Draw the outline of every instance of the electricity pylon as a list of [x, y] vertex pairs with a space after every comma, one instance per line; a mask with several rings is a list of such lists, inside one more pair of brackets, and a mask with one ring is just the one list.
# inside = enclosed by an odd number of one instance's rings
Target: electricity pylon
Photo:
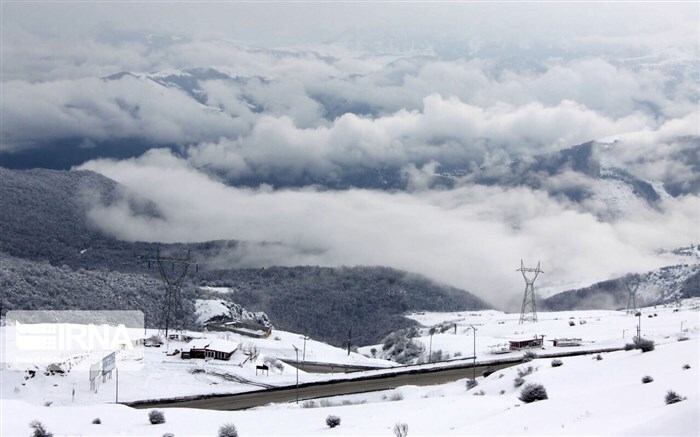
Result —
[[631, 276], [623, 280], [624, 284], [628, 291], [628, 295], [627, 314], [636, 314], [638, 311], [636, 305], [636, 295], [640, 282], [638, 275], [631, 275]]
[[[521, 268], [516, 270], [521, 272], [526, 284], [523, 300], [519, 322], [521, 324], [526, 321], [537, 322], [537, 315], [534, 285], [535, 280], [540, 273], [545, 273], [540, 268], [540, 264], [539, 260], [536, 268], [525, 268], [522, 259], [521, 262]], [[533, 278], [528, 278], [526, 272], [534, 273]]]
[[[198, 272], [198, 267], [197, 263], [191, 261], [189, 249], [186, 258], [162, 257], [158, 247], [156, 259], [149, 259], [149, 270], [151, 266], [151, 261], [157, 263], [162, 280], [164, 284], [165, 294], [160, 318], [159, 322], [165, 326], [165, 339], [167, 342], [168, 336], [168, 332], [171, 320], [177, 320], [181, 323], [183, 319], [181, 291], [181, 287], [190, 265], [195, 264]], [[171, 272], [169, 276], [166, 266], [170, 262]]]

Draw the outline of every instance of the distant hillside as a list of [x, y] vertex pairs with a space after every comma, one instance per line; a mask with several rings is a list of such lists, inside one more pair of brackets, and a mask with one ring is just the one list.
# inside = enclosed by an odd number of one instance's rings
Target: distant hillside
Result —
[[484, 309], [489, 307], [484, 301], [465, 291], [437, 284], [422, 276], [384, 267], [323, 268], [319, 267], [274, 267], [263, 269], [245, 269], [208, 271], [200, 274], [200, 286], [232, 287], [229, 293], [211, 293], [211, 297], [227, 299], [240, 304], [250, 310], [265, 312], [277, 328], [303, 333], [337, 346], [344, 346], [347, 341], [348, 329], [352, 329], [353, 344], [360, 345], [378, 343], [384, 336], [398, 329], [409, 326], [413, 323], [402, 316], [405, 312], [422, 310], [431, 311], [451, 311]]
[[[636, 306], [653, 305], [673, 302], [679, 299], [700, 296], [700, 264], [682, 264], [661, 268], [638, 276], [639, 283], [636, 294]], [[627, 307], [629, 294], [625, 282], [633, 285], [636, 281], [629, 276], [597, 283], [585, 288], [562, 292], [542, 301], [542, 308], [554, 311], [600, 309], [622, 309]]]

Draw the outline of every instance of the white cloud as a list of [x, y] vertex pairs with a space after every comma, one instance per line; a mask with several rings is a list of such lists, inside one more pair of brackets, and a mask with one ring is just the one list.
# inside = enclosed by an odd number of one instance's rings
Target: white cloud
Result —
[[118, 162], [103, 160], [89, 162], [81, 168], [95, 170], [156, 201], [164, 214], [165, 221], [130, 217], [123, 207], [95, 207], [90, 215], [102, 228], [120, 238], [131, 240], [173, 241], [195, 241], [226, 239], [280, 243], [268, 255], [256, 250], [253, 257], [260, 264], [385, 265], [425, 274], [438, 280], [473, 291], [496, 305], [522, 293], [522, 280], [514, 271], [522, 257], [531, 264], [540, 259], [545, 272], [539, 284], [544, 287], [562, 283], [588, 283], [633, 271], [641, 271], [660, 266], [669, 261], [655, 253], [658, 248], [679, 246], [697, 239], [697, 195], [667, 200], [660, 211], [645, 208], [636, 217], [609, 224], [550, 197], [546, 193], [523, 188], [506, 189], [471, 185], [445, 191], [387, 192], [360, 190], [338, 191], [245, 189], [224, 186], [202, 174], [168, 152], [161, 150], [151, 152], [138, 159]]

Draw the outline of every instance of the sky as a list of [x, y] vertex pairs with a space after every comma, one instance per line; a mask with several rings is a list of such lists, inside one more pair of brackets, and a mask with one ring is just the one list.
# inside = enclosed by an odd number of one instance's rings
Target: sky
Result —
[[[164, 217], [155, 221], [132, 215], [125, 201], [115, 206], [94, 205], [90, 215], [107, 233], [129, 240], [192, 241], [224, 239], [279, 243], [274, 250], [253, 249], [242, 256], [245, 265], [386, 265], [427, 275], [436, 280], [471, 290], [488, 301], [517, 303], [523, 284], [515, 272], [522, 257], [528, 265], [542, 260], [544, 290], [596, 281], [670, 263], [657, 251], [698, 242], [698, 192], [693, 188], [650, 205], [637, 199], [614, 198], [626, 212], [613, 218], [600, 212], [611, 205], [595, 197], [579, 203], [555, 194], [564, 187], [595, 188], [596, 181], [573, 171], [542, 179], [540, 188], [477, 185], [467, 177], [450, 190], [433, 184], [436, 171], [445, 166], [477, 170], [615, 135], [619, 141], [601, 151], [601, 158], [643, 180], [679, 186], [697, 177], [698, 147], [698, 2], [412, 3], [60, 2], [2, 2], [1, 43], [0, 159], [21, 155], [50, 162], [53, 155], [73, 154], [73, 167], [98, 171], [158, 204]], [[303, 180], [336, 180], [378, 168], [397, 168], [406, 189], [334, 189], [297, 183]], [[275, 186], [271, 181], [291, 181], [288, 187]]]

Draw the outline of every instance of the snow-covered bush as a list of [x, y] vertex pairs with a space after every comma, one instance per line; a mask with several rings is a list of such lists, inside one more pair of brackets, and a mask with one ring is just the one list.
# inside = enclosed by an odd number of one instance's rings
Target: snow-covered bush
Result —
[[317, 408], [318, 406], [318, 405], [315, 401], [311, 400], [307, 400], [302, 403], [302, 408]]
[[653, 340], [650, 340], [642, 338], [643, 339], [636, 339], [635, 341], [637, 348], [641, 349], [643, 351], [641, 352], [646, 352], [653, 351], [655, 347], [654, 342]]
[[281, 372], [283, 372], [284, 368], [284, 366], [281, 361], [273, 357], [266, 356], [263, 361], [265, 365], [266, 365], [270, 368], [276, 369]]
[[151, 410], [148, 415], [149, 420], [151, 424], [160, 424], [165, 423], [165, 419], [164, 414], [161, 410]]
[[536, 401], [548, 399], [546, 390], [542, 384], [529, 383], [522, 389], [519, 398], [522, 402], [529, 403]]
[[234, 424], [229, 423], [225, 423], [219, 428], [218, 432], [217, 437], [238, 437], [238, 433], [236, 428]]
[[396, 423], [393, 428], [393, 432], [395, 436], [396, 437], [406, 437], [408, 434], [408, 425], [405, 423]]
[[329, 415], [326, 419], [326, 424], [331, 428], [333, 428], [341, 424], [341, 418], [338, 416], [333, 415]]
[[524, 377], [533, 373], [535, 369], [533, 366], [528, 366], [526, 367], [522, 367], [517, 369], [518, 376], [520, 377]]
[[603, 360], [603, 358], [601, 354], [598, 354], [593, 358], [598, 361]]
[[404, 395], [400, 392], [394, 392], [389, 398], [390, 401], [400, 401], [404, 399]]
[[692, 367], [688, 364], [685, 364], [681, 367], [685, 370], [687, 370], [691, 368]]
[[647, 375], [643, 377], [642, 378], [642, 383], [646, 384], [647, 383], [653, 382], [654, 380], [651, 376]]
[[667, 404], [671, 404], [679, 402], [685, 400], [686, 398], [671, 390], [669, 390], [666, 395], [665, 398], [665, 403]]
[[484, 390], [479, 390], [481, 391], [475, 392], [472, 394], [475, 396], [484, 396], [485, 394]]
[[53, 434], [47, 430], [46, 429], [42, 423], [37, 420], [32, 420], [34, 421], [30, 422], [29, 427], [33, 429], [33, 431], [31, 435], [31, 437], [53, 437]]
[[519, 376], [520, 377], [515, 378], [514, 381], [514, 387], [517, 388], [523, 385], [525, 381], [524, 378]]
[[467, 391], [477, 386], [478, 384], [478, 382], [474, 379], [467, 379], [466, 382]]
[[92, 420], [92, 424], [101, 424], [101, 420], [100, 418], [96, 418]]
[[496, 370], [495, 368], [491, 367], [487, 367], [482, 371], [482, 375], [483, 377], [487, 377], [494, 373]]
[[563, 362], [561, 360], [557, 359], [553, 359], [551, 363], [551, 366], [554, 367], [558, 367], [563, 365]]
[[537, 356], [534, 352], [530, 351], [528, 351], [523, 355], [522, 360], [523, 362], [527, 362], [532, 361], [532, 360], [537, 358]]

